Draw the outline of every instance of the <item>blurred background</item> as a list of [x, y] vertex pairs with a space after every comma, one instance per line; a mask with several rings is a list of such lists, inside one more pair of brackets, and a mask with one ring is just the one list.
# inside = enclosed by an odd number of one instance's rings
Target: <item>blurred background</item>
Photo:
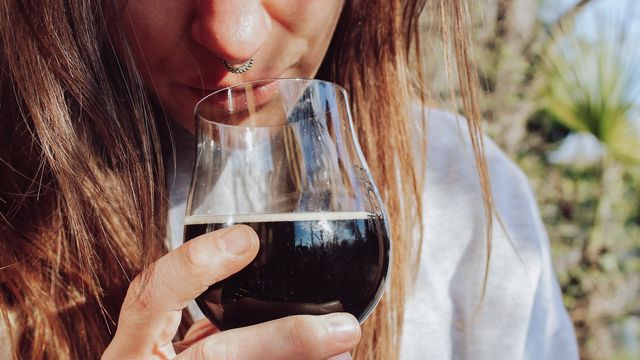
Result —
[[[485, 130], [526, 172], [534, 189], [551, 242], [555, 267], [577, 334], [583, 359], [640, 359], [640, 0], [475, 0], [470, 2], [470, 11], [474, 22], [482, 92], [481, 108], [487, 121]], [[447, 98], [451, 91], [443, 63], [443, 49], [437, 16], [426, 16], [423, 25], [425, 39], [426, 70], [429, 79], [435, 79], [432, 91], [435, 98]]]

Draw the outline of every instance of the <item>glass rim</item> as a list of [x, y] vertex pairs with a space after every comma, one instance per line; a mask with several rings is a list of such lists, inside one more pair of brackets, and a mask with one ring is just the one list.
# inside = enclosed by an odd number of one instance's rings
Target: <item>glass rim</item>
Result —
[[220, 127], [238, 129], [258, 129], [262, 128], [265, 129], [286, 126], [286, 123], [282, 124], [270, 125], [248, 126], [249, 125], [231, 125], [222, 123], [218, 121], [206, 118], [200, 115], [198, 111], [201, 105], [213, 96], [229, 90], [250, 85], [259, 83], [286, 82], [294, 81], [298, 82], [317, 83], [321, 83], [330, 85], [339, 90], [342, 94], [346, 102], [348, 102], [348, 93], [344, 87], [333, 82], [325, 80], [310, 78], [288, 77], [282, 78], [268, 78], [255, 80], [236, 84], [216, 90], [209, 94], [208, 94], [198, 101], [194, 107], [194, 116], [197, 120], [199, 119], [208, 123], [214, 124]]

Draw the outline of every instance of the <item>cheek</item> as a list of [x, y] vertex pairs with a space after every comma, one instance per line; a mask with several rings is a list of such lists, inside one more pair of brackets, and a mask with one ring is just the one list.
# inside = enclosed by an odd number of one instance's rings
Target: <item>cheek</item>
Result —
[[324, 29], [333, 29], [343, 8], [344, 0], [274, 0], [270, 1], [265, 1], [264, 5], [268, 10], [273, 19], [279, 22], [286, 28], [295, 33], [303, 34], [322, 33]]
[[304, 39], [308, 46], [307, 50], [300, 62], [306, 68], [316, 70], [319, 66], [325, 54], [340, 16], [344, 4], [344, 0], [272, 0], [264, 3], [268, 10], [274, 21], [277, 21], [295, 37]]
[[159, 75], [168, 67], [167, 59], [181, 44], [181, 39], [188, 30], [189, 9], [183, 5], [184, 1], [162, 0], [157, 1], [143, 0], [130, 0], [121, 15], [123, 27], [130, 46], [134, 53], [138, 67], [143, 73], [146, 78], [152, 77], [157, 81]]

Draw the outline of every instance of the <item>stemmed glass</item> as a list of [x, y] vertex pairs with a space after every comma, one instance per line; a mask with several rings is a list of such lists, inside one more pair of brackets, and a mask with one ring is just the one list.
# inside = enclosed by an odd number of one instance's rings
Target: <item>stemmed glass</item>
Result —
[[346, 90], [330, 82], [304, 79], [274, 79], [252, 82], [219, 90], [202, 99], [196, 106], [197, 150], [186, 209], [185, 240], [234, 224], [247, 224], [256, 231], [260, 239], [260, 249], [256, 258], [240, 272], [208, 288], [196, 301], [205, 315], [221, 330], [250, 325], [294, 314], [321, 314], [342, 311], [350, 312], [362, 323], [371, 312], [383, 294], [390, 263], [390, 239], [384, 208], [365, 161], [353, 127]]

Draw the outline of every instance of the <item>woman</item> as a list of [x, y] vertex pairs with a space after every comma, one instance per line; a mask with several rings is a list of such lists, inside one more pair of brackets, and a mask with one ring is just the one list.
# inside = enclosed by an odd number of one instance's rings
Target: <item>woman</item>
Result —
[[[576, 358], [575, 341], [550, 264], [548, 244], [524, 176], [490, 143], [484, 154], [473, 80], [473, 68], [468, 56], [464, 0], [441, 1], [438, 11], [426, 15], [439, 17], [456, 53], [469, 139], [462, 140], [455, 117], [438, 111], [411, 111], [422, 95], [410, 61], [417, 43], [418, 16], [424, 6], [422, 1], [263, 0], [129, 1], [66, 0], [34, 1], [1, 0], [0, 5], [0, 52], [1, 216], [1, 307], [4, 320], [5, 356], [24, 359], [59, 358], [87, 359], [166, 358], [179, 351], [178, 358], [287, 359], [323, 359], [351, 352], [356, 359], [493, 358]], [[189, 318], [180, 311], [207, 286], [243, 268], [259, 250], [256, 235], [244, 225], [206, 235], [165, 254], [169, 209], [178, 189], [166, 190], [174, 175], [164, 173], [171, 161], [173, 133], [193, 129], [193, 104], [205, 94], [230, 84], [272, 77], [319, 77], [344, 85], [349, 92], [362, 146], [390, 215], [394, 245], [393, 275], [386, 295], [361, 329], [350, 315], [301, 316], [219, 333], [205, 322], [198, 322], [184, 335]], [[423, 153], [408, 138], [430, 146], [425, 179]], [[477, 170], [468, 162], [473, 157]]]

